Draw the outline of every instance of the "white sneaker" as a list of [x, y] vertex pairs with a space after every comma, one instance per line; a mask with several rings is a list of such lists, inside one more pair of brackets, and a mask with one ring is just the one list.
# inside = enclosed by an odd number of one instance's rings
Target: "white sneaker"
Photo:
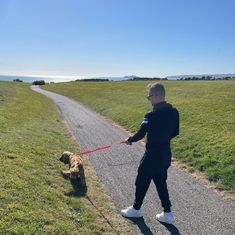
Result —
[[157, 213], [156, 218], [158, 221], [170, 224], [174, 224], [175, 222], [175, 220], [173, 214], [170, 212], [168, 213], [164, 212], [160, 213], [162, 214], [158, 214]]
[[138, 218], [142, 217], [141, 211], [140, 210], [136, 210], [132, 207], [134, 206], [131, 206], [127, 208], [122, 210], [121, 211], [122, 216], [129, 218]]

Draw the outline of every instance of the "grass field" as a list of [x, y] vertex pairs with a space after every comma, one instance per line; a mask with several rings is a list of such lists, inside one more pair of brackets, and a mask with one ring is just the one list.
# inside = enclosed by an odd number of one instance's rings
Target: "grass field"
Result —
[[[209, 180], [217, 183], [217, 187], [235, 192], [235, 146], [234, 142], [235, 138], [235, 81], [163, 81], [167, 91], [167, 101], [177, 107], [180, 113], [181, 121], [180, 136], [175, 139], [172, 144], [174, 156], [183, 162], [205, 173]], [[142, 120], [145, 113], [152, 109], [146, 98], [146, 86], [149, 82], [144, 81], [130, 82], [125, 82], [76, 82], [62, 83], [46, 85], [45, 89], [56, 92], [80, 101], [98, 112], [110, 118], [131, 132], [135, 132], [138, 128]]]
[[[61, 170], [68, 169], [58, 160], [63, 150], [78, 151], [79, 147], [75, 143], [66, 128], [53, 103], [45, 97], [30, 90], [29, 85], [10, 82], [0, 82], [0, 154], [1, 158], [0, 171], [0, 234], [77, 234], [82, 235], [97, 234], [116, 234], [111, 226], [115, 228], [122, 234], [132, 234], [127, 224], [116, 211], [109, 197], [105, 194], [105, 190], [99, 182], [86, 157], [84, 158], [87, 177], [88, 191], [86, 196], [75, 191], [68, 180], [64, 179], [61, 174]], [[109, 220], [109, 224], [103, 216], [104, 214]], [[121, 233], [123, 229], [125, 233]]]

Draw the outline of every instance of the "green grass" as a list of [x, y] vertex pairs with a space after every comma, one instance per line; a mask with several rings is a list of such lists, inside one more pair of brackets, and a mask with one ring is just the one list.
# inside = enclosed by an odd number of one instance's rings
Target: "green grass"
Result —
[[[0, 82], [0, 154], [1, 158], [0, 171], [0, 234], [77, 234], [82, 235], [97, 234], [115, 234], [113, 230], [100, 213], [107, 214], [110, 219], [110, 223], [120, 231], [126, 226], [125, 222], [120, 221], [111, 200], [104, 194], [105, 190], [100, 184], [86, 158], [84, 158], [87, 177], [88, 187], [88, 196], [99, 210], [97, 211], [86, 197], [79, 197], [75, 195], [72, 187], [69, 181], [64, 179], [61, 174], [61, 170], [67, 168], [58, 160], [63, 150], [78, 151], [79, 148], [72, 139], [54, 105], [50, 100], [45, 97], [30, 90], [29, 85], [10, 82]], [[117, 227], [121, 225], [121, 229]]]
[[[235, 191], [235, 147], [234, 143], [235, 135], [235, 81], [163, 81], [167, 91], [167, 100], [179, 109], [181, 120], [180, 136], [175, 139], [172, 144], [174, 156], [183, 162], [205, 173], [208, 179], [217, 183], [218, 188]], [[76, 82], [62, 83], [46, 85], [45, 89], [56, 92], [80, 101], [98, 112], [110, 118], [131, 132], [135, 132], [138, 128], [142, 120], [145, 113], [152, 109], [146, 98], [147, 93], [146, 86], [149, 82], [144, 81], [130, 82]]]

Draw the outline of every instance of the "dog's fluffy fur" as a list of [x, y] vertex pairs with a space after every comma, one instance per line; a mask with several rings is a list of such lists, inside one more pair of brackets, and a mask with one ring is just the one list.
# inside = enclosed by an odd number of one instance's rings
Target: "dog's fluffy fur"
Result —
[[75, 180], [80, 178], [82, 187], [83, 186], [86, 187], [86, 185], [84, 169], [81, 157], [77, 154], [72, 153], [65, 150], [59, 160], [63, 162], [64, 164], [68, 164], [69, 166], [69, 170], [67, 171], [62, 171], [63, 175], [67, 176], [68, 177], [72, 180]]

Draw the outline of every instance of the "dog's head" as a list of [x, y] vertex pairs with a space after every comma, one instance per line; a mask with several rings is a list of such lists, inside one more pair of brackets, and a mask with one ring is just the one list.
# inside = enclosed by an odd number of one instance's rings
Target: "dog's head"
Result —
[[67, 151], [63, 152], [63, 153], [59, 160], [65, 164], [69, 164], [69, 158], [72, 153], [68, 151]]

